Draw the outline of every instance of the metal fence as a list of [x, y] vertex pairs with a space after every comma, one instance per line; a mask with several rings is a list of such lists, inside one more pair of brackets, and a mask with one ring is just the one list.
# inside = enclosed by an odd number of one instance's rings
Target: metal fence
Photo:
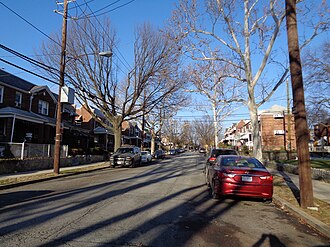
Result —
[[[50, 144], [42, 144], [28, 143], [24, 142], [22, 143], [0, 143], [0, 158], [17, 158], [22, 159], [38, 157], [42, 158], [47, 157], [53, 157], [54, 155], [54, 146], [56, 145]], [[61, 148], [61, 157], [67, 157], [68, 155], [68, 146], [66, 145], [62, 145]]]

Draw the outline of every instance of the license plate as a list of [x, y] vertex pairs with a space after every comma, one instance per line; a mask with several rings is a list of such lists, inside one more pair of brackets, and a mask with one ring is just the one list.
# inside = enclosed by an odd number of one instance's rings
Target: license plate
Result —
[[117, 161], [117, 164], [121, 165], [122, 164], [125, 162], [121, 161]]
[[252, 182], [252, 177], [250, 176], [242, 176], [242, 181], [245, 182]]

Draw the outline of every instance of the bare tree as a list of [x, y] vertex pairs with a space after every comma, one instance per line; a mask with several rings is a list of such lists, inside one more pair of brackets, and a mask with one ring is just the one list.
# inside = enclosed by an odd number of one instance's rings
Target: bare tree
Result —
[[155, 107], [149, 113], [146, 117], [146, 119], [149, 124], [150, 131], [151, 137], [151, 153], [153, 154], [155, 150], [155, 140], [157, 137], [161, 137], [163, 130], [164, 120], [171, 118], [178, 112], [178, 110], [189, 102], [189, 98], [184, 94], [183, 90], [178, 90], [170, 94], [165, 97], [162, 102]]
[[[220, 123], [234, 111], [236, 110], [235, 103], [237, 103], [241, 97], [240, 93], [241, 85], [237, 84], [235, 80], [231, 80], [231, 83], [226, 83], [227, 75], [229, 74], [228, 69], [224, 66], [219, 66], [222, 64], [210, 59], [209, 61], [201, 61], [188, 67], [187, 75], [187, 79], [192, 82], [192, 89], [186, 90], [189, 92], [200, 94], [205, 97], [200, 101], [196, 103], [198, 111], [199, 110], [205, 111], [205, 114], [211, 115], [213, 120], [214, 136], [214, 141], [215, 147], [218, 147], [219, 141], [219, 133], [221, 128]], [[211, 107], [211, 114], [208, 112]], [[207, 105], [204, 104], [206, 98]]]
[[317, 49], [313, 50], [309, 49], [304, 57], [305, 61], [304, 66], [306, 72], [305, 79], [305, 84], [306, 100], [308, 112], [308, 118], [310, 126], [317, 123], [325, 122], [329, 118], [330, 112], [330, 95], [326, 92], [330, 92], [330, 42], [326, 41]]
[[[117, 43], [115, 34], [109, 21], [105, 20], [104, 29], [96, 29], [96, 25], [91, 21], [86, 19], [81, 22], [74, 22], [69, 30], [67, 49], [68, 56], [73, 58], [67, 62], [67, 77], [72, 85], [75, 87], [79, 103], [84, 105], [98, 122], [105, 128], [113, 131], [115, 138], [115, 151], [121, 144], [121, 126], [123, 121], [137, 118], [148, 113], [168, 95], [179, 90], [181, 86], [176, 79], [179, 73], [178, 67], [179, 63], [176, 46], [160, 32], [153, 29], [150, 25], [146, 24], [136, 29], [136, 39], [134, 45], [134, 68], [121, 80], [118, 79], [118, 68], [114, 66], [113, 57], [109, 58], [104, 58], [97, 55], [101, 51], [115, 50], [113, 48]], [[44, 46], [43, 50], [45, 54], [53, 53], [58, 48], [53, 45]], [[92, 110], [92, 107], [99, 109], [103, 114], [107, 121], [103, 121], [96, 116]]]
[[[288, 73], [287, 57], [278, 52], [275, 42], [279, 36], [285, 16], [284, 2], [273, 0], [267, 1], [268, 5], [263, 1], [209, 0], [205, 1], [187, 0], [181, 0], [173, 14], [172, 21], [170, 27], [172, 35], [181, 47], [183, 53], [195, 61], [203, 61], [212, 60], [224, 63], [231, 68], [232, 74], [227, 75], [245, 85], [246, 89], [240, 101], [247, 105], [250, 114], [253, 136], [254, 155], [258, 158], [262, 158], [261, 142], [259, 134], [258, 113], [258, 108], [268, 100], [285, 79]], [[322, 16], [316, 13], [320, 8], [308, 6], [303, 10], [304, 4], [317, 5], [314, 1], [300, 3], [304, 15], [304, 20], [308, 20], [312, 29], [308, 37], [307, 32], [302, 35], [305, 40], [301, 42], [302, 48], [321, 32], [327, 30], [329, 23], [329, 17], [324, 0], [323, 2]], [[269, 71], [272, 76], [267, 76]]]
[[194, 120], [193, 123], [196, 136], [200, 145], [204, 146], [206, 145], [210, 146], [209, 145], [215, 146], [214, 143], [214, 134], [213, 136], [214, 131], [214, 127], [213, 122], [210, 118], [210, 117], [206, 115], [207, 116], [203, 117], [203, 120]]

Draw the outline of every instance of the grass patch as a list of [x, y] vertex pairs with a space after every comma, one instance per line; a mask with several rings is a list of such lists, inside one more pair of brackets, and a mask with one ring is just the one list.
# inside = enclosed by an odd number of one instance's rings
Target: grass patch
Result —
[[314, 198], [314, 204], [317, 208], [318, 206], [318, 211], [314, 211], [307, 209], [302, 209], [290, 188], [288, 187], [283, 177], [279, 176], [274, 176], [274, 195], [278, 196], [279, 197], [302, 210], [306, 213], [310, 215], [324, 223], [330, 226], [330, 204], [321, 200]]
[[[311, 167], [314, 168], [322, 169], [326, 170], [330, 170], [330, 160], [318, 159], [312, 159], [311, 162]], [[281, 161], [278, 162], [284, 164], [298, 165], [298, 160], [283, 160]]]

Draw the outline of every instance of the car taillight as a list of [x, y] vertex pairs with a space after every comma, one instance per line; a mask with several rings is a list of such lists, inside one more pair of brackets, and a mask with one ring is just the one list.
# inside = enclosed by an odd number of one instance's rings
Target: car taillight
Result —
[[228, 173], [219, 172], [218, 174], [219, 178], [233, 178], [235, 175], [236, 174]]
[[214, 157], [210, 157], [209, 160], [210, 161], [214, 162], [215, 160], [216, 162], [216, 158]]
[[273, 181], [273, 176], [271, 175], [269, 176], [261, 176], [260, 179], [263, 180], [269, 181]]

